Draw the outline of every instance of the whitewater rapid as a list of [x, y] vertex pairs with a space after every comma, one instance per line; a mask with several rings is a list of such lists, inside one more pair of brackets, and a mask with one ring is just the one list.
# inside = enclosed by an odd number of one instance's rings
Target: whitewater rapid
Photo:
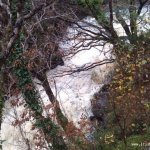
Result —
[[[95, 41], [96, 44], [90, 45], [91, 39], [86, 42], [82, 42], [82, 38], [88, 37], [87, 32], [85, 35], [77, 26], [73, 26], [68, 28], [66, 35], [61, 43], [60, 41], [60, 51], [65, 54], [63, 58], [64, 62], [64, 66], [59, 66], [56, 68], [47, 72], [47, 76], [52, 90], [54, 94], [60, 103], [61, 108], [63, 112], [67, 117], [69, 121], [73, 121], [76, 126], [80, 127], [79, 123], [82, 117], [87, 118], [92, 115], [91, 108], [91, 104], [90, 100], [95, 92], [96, 92], [101, 88], [103, 84], [109, 82], [109, 74], [113, 72], [114, 67], [113, 63], [107, 65], [97, 66], [93, 68], [88, 69], [84, 69], [103, 60], [107, 59], [112, 59], [114, 58], [111, 52], [112, 48], [112, 45], [108, 43], [104, 46], [97, 46], [103, 44], [103, 41]], [[12, 107], [9, 100], [5, 104], [5, 108], [3, 114], [3, 121], [2, 125], [1, 136], [2, 140], [4, 140], [3, 145], [3, 150], [19, 150], [26, 149], [26, 143], [24, 137], [28, 138], [30, 144], [33, 149], [35, 148], [35, 142], [33, 138], [37, 131], [31, 131], [32, 125], [32, 119], [27, 121], [20, 127], [22, 128], [12, 126], [12, 122], [13, 122], [19, 117], [22, 112], [27, 111], [22, 105], [17, 107], [17, 106]], [[146, 32], [150, 27], [150, 10], [146, 7], [142, 10], [142, 14], [139, 18], [138, 25], [138, 31]], [[41, 98], [45, 106], [49, 105], [49, 100], [43, 88], [38, 84], [36, 85], [40, 93]], [[113, 24], [115, 29], [119, 36], [126, 36], [125, 32], [119, 23], [115, 22]], [[84, 18], [84, 22], [92, 23], [96, 26], [98, 25], [95, 19], [90, 17]], [[77, 35], [79, 31], [83, 34], [75, 40], [72, 39]], [[97, 32], [99, 31], [96, 27], [94, 28], [90, 28], [90, 31]], [[21, 104], [24, 101], [20, 95], [18, 98]], [[89, 29], [89, 26], [84, 23], [86, 29]], [[73, 46], [75, 45], [80, 47], [77, 49]], [[14, 96], [10, 99], [16, 99]], [[68, 36], [71, 39], [67, 40]], [[78, 53], [74, 54], [76, 50]], [[93, 33], [89, 33], [90, 35]], [[145, 17], [145, 19], [142, 18]]]

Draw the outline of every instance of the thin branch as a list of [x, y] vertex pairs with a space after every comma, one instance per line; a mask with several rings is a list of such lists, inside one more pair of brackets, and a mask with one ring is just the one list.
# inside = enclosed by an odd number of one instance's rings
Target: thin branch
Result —
[[122, 26], [125, 32], [128, 36], [129, 37], [131, 37], [131, 33], [129, 28], [127, 24], [123, 18], [117, 10], [116, 15], [116, 17], [119, 22]]
[[87, 65], [88, 66], [85, 65], [81, 67], [77, 67], [73, 69], [74, 68], [70, 68], [70, 70], [59, 72], [58, 73], [58, 69], [56, 75], [54, 74], [53, 78], [54, 77], [55, 78], [56, 77], [60, 77], [68, 75], [71, 75], [75, 73], [80, 72], [87, 71], [96, 67], [99, 66], [106, 64], [113, 63], [115, 62], [115, 59], [107, 59], [100, 61]]
[[12, 47], [15, 42], [15, 41], [18, 37], [24, 21], [31, 18], [33, 16], [38, 12], [40, 11], [45, 7], [47, 7], [52, 4], [55, 0], [53, 0], [49, 3], [45, 3], [36, 8], [32, 10], [27, 14], [21, 17], [19, 16], [16, 21], [13, 31], [13, 35], [11, 36], [7, 45], [6, 50], [5, 49], [0, 59], [0, 69], [6, 61], [6, 60], [10, 53], [10, 51]]
[[113, 11], [112, 0], [109, 0], [109, 6], [110, 18], [109, 16], [110, 20], [110, 25], [112, 29], [113, 27]]

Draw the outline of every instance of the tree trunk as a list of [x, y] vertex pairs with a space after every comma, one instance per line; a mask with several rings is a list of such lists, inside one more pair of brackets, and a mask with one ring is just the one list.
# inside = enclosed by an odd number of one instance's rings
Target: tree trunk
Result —
[[50, 101], [53, 105], [55, 107], [54, 112], [55, 110], [57, 120], [59, 124], [64, 130], [65, 131], [67, 127], [68, 123], [68, 119], [65, 117], [60, 108], [59, 102], [58, 102], [53, 93], [50, 87], [49, 83], [47, 79], [46, 73], [42, 74], [36, 74], [36, 76], [38, 79], [39, 80], [42, 82], [43, 87], [46, 92], [46, 93], [48, 96]]

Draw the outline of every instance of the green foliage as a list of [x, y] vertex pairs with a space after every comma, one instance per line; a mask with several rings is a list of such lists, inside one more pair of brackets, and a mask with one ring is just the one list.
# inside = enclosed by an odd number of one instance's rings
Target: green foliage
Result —
[[113, 48], [118, 59], [116, 59], [118, 65], [115, 70], [113, 78], [109, 88], [109, 105], [107, 108], [106, 116], [107, 120], [107, 124], [105, 129], [100, 128], [95, 131], [94, 135], [95, 139], [93, 141], [94, 146], [94, 150], [96, 149], [109, 150], [145, 150], [149, 146], [150, 140], [150, 134], [149, 130], [150, 122], [149, 116], [150, 112], [149, 98], [150, 82], [149, 76], [150, 58], [149, 60], [150, 53], [148, 44], [150, 39], [149, 37], [149, 33], [144, 34], [138, 36], [136, 43], [132, 44], [127, 43], [126, 45], [118, 42], [118, 46], [117, 49]]
[[86, 5], [84, 4], [89, 4], [90, 6], [102, 4], [103, 0], [78, 0], [78, 3], [81, 4]]
[[83, 6], [88, 8], [88, 10], [89, 8], [92, 14], [98, 22], [99, 23], [103, 26], [103, 25], [105, 26], [109, 25], [107, 17], [107, 13], [103, 10], [103, 5], [102, 7], [103, 0], [79, 0], [78, 4], [79, 3], [80, 5], [84, 5]]
[[28, 13], [31, 9], [32, 4], [30, 3], [33, 1], [27, 0], [24, 2], [24, 13], [23, 11], [24, 14]]
[[93, 135], [94, 137], [93, 141], [90, 143], [89, 144], [88, 148], [83, 148], [83, 150], [93, 150], [91, 149], [98, 150], [145, 150], [145, 148], [149, 146], [148, 144], [150, 140], [150, 133], [148, 128], [147, 131], [145, 134], [141, 135], [136, 135], [134, 134], [128, 137], [127, 136], [126, 142], [127, 140], [127, 145], [126, 147], [124, 141], [121, 140], [116, 136], [114, 131], [113, 128], [107, 129], [109, 128], [105, 129], [101, 128], [97, 128], [94, 133]]
[[58, 135], [59, 127], [54, 124], [51, 120], [50, 118], [44, 118], [42, 115], [43, 110], [41, 105], [39, 101], [40, 98], [38, 93], [32, 81], [31, 75], [28, 70], [27, 67], [27, 63], [24, 59], [23, 57], [23, 53], [21, 45], [21, 38], [19, 38], [14, 46], [13, 50], [11, 53], [8, 64], [13, 66], [13, 72], [17, 79], [17, 85], [19, 89], [20, 89], [27, 104], [26, 106], [30, 108], [34, 113], [34, 118], [36, 119], [35, 126], [39, 128], [43, 131], [45, 135], [45, 139], [46, 139], [48, 143], [52, 143], [52, 147], [56, 150], [61, 150], [62, 147], [65, 150], [67, 149], [62, 137]]
[[21, 89], [23, 95], [29, 107], [36, 112], [41, 113], [42, 113], [42, 109], [38, 101], [39, 98], [38, 95], [37, 91], [36, 91], [34, 86], [32, 82], [31, 76], [26, 67], [26, 63], [23, 57], [22, 56], [22, 52], [23, 54], [22, 47], [21, 49], [20, 44], [22, 36], [20, 37], [16, 43], [10, 56], [8, 64], [11, 65], [13, 64], [13, 72], [17, 78], [18, 82], [17, 83], [19, 89]]
[[57, 133], [58, 133], [59, 127], [53, 123], [50, 119], [46, 118], [44, 119], [44, 123], [43, 125], [43, 120], [36, 120], [35, 125], [37, 127], [44, 130], [46, 132], [51, 136], [49, 137], [56, 137]]
[[10, 3], [11, 8], [12, 18], [13, 23], [15, 23], [15, 22], [17, 18], [17, 14], [18, 12], [22, 14], [27, 14], [31, 9], [31, 1], [29, 0], [24, 1], [20, 0], [22, 1], [15, 0], [11, 0]]
[[12, 18], [13, 22], [14, 24], [17, 18], [17, 7], [16, 3], [17, 5], [17, 0], [12, 0], [11, 2], [10, 0], [11, 11], [13, 19]]

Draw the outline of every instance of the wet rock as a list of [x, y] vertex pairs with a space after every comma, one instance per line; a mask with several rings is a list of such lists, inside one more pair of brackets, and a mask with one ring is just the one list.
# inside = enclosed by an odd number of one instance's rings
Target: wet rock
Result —
[[105, 127], [106, 125], [106, 119], [105, 114], [107, 106], [108, 99], [109, 89], [109, 84], [105, 84], [100, 90], [99, 92], [95, 93], [93, 99], [91, 100], [91, 104], [93, 116], [90, 116], [89, 120], [90, 119], [92, 121], [97, 121], [99, 126]]

